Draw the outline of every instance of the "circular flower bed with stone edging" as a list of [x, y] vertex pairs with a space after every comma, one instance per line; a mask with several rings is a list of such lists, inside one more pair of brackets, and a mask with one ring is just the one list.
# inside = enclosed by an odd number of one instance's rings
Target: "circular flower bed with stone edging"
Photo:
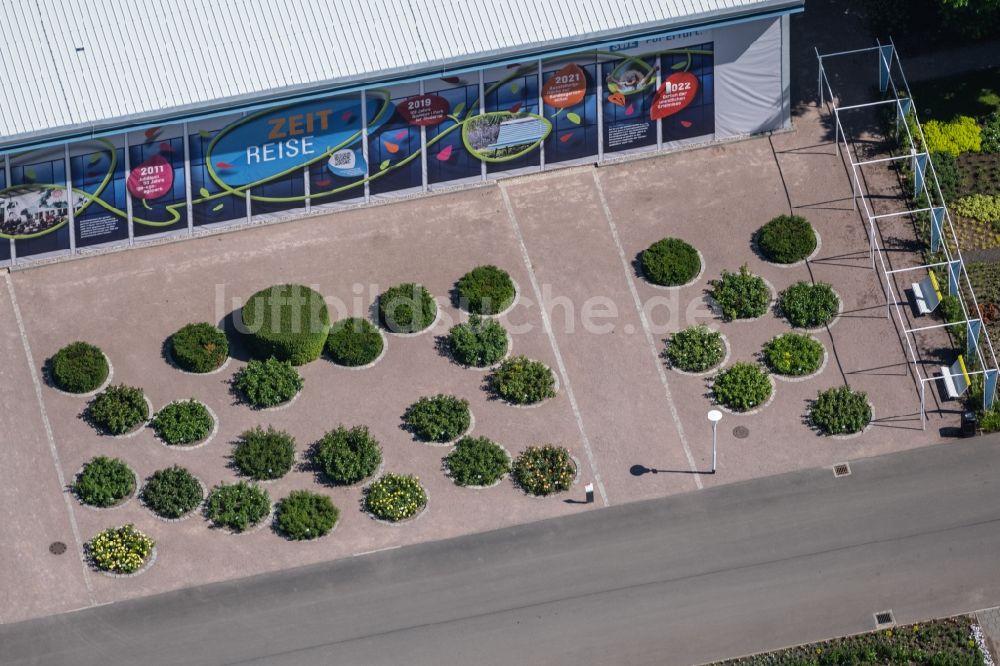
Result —
[[412, 518], [419, 514], [427, 506], [427, 494], [416, 476], [389, 473], [374, 481], [364, 492], [364, 508], [376, 518], [390, 522], [398, 522]]
[[549, 445], [527, 447], [512, 464], [513, 477], [517, 485], [529, 495], [543, 496], [568, 490], [574, 483], [577, 471], [575, 462], [566, 448]]
[[493, 315], [503, 312], [513, 304], [516, 294], [516, 289], [513, 281], [507, 272], [493, 265], [483, 265], [475, 268], [461, 277], [456, 284], [456, 292], [460, 307], [471, 313], [481, 315]]
[[443, 463], [449, 477], [459, 486], [488, 487], [498, 482], [511, 470], [511, 460], [506, 450], [494, 441], [484, 437], [463, 437], [457, 441], [454, 449], [444, 458]]
[[347, 367], [356, 367], [367, 366], [380, 357], [383, 352], [385, 345], [381, 332], [368, 320], [360, 318], [347, 318], [336, 322], [331, 328], [325, 347], [327, 355], [335, 364]]
[[700, 273], [702, 266], [701, 259], [696, 249], [688, 243], [680, 239], [674, 238], [664, 238], [650, 246], [642, 253], [640, 261], [644, 277], [654, 284], [661, 286], [681, 286], [690, 282]]
[[110, 367], [106, 357], [100, 348], [86, 342], [76, 341], [60, 349], [49, 361], [50, 376], [54, 385], [62, 391], [78, 394], [86, 394], [99, 388], [109, 377]]
[[350, 428], [340, 426], [326, 433], [313, 448], [313, 461], [331, 482], [340, 485], [349, 485], [357, 483], [374, 474], [382, 463], [383, 459], [380, 443], [372, 436], [366, 426], [355, 426]]
[[155, 471], [147, 480], [140, 493], [141, 501], [159, 517], [169, 520], [180, 519], [196, 509], [204, 501], [204, 490], [201, 483], [184, 467], [176, 465]]
[[207, 322], [187, 324], [170, 337], [170, 351], [173, 361], [184, 371], [201, 374], [210, 373], [220, 368], [228, 360], [229, 349], [228, 338], [222, 330]]
[[321, 355], [330, 329], [330, 319], [326, 304], [322, 295], [306, 286], [295, 284], [283, 284], [270, 287], [253, 294], [240, 311], [241, 330], [246, 336], [249, 347], [255, 357], [262, 359], [273, 357], [297, 366], [313, 361]]
[[82, 503], [96, 508], [108, 508], [119, 505], [132, 495], [136, 486], [136, 478], [134, 473], [125, 462], [118, 458], [111, 458], [104, 456], [96, 456], [86, 463], [78, 474], [72, 488]]
[[133, 524], [129, 523], [120, 527], [106, 529], [87, 542], [86, 550], [90, 560], [97, 569], [104, 572], [123, 575], [133, 574], [141, 570], [147, 563], [155, 548], [155, 543], [153, 539], [135, 528]]
[[774, 387], [767, 373], [758, 364], [745, 362], [737, 362], [717, 374], [712, 384], [712, 392], [715, 399], [720, 405], [736, 412], [748, 412], [765, 404], [773, 394]]

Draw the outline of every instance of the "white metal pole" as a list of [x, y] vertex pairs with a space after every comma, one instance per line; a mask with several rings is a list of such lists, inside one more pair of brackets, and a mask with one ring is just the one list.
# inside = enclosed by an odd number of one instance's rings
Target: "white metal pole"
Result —
[[713, 475], [716, 471], [717, 467], [717, 422], [712, 422], [713, 436], [713, 447], [712, 470]]

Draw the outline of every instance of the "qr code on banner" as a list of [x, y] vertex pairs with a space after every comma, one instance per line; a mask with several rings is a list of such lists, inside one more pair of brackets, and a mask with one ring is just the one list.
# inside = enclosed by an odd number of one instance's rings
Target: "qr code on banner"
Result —
[[336, 153], [333, 155], [334, 165], [340, 167], [350, 167], [354, 161], [352, 153], [342, 151]]

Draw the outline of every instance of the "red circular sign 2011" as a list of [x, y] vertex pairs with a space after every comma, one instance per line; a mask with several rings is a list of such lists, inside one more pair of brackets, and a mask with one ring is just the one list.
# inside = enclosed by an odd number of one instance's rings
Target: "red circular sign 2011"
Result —
[[655, 96], [650, 111], [651, 120], [658, 120], [678, 113], [692, 103], [698, 91], [699, 83], [697, 77], [688, 72], [678, 72], [671, 75], [662, 83]]
[[397, 104], [396, 109], [408, 124], [419, 126], [431, 126], [438, 125], [446, 119], [450, 110], [450, 104], [446, 98], [433, 94], [425, 94], [404, 99]]
[[173, 185], [174, 173], [171, 164], [161, 155], [157, 154], [131, 170], [127, 179], [127, 188], [130, 194], [136, 198], [150, 200], [159, 198], [170, 192]]

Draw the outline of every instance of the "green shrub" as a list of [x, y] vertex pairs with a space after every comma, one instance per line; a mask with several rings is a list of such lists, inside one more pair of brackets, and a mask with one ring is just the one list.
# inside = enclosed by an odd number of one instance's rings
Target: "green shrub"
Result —
[[740, 268], [738, 274], [723, 270], [721, 279], [710, 281], [712, 288], [711, 295], [722, 311], [724, 318], [728, 320], [741, 319], [751, 319], [762, 316], [767, 310], [771, 297], [771, 293], [763, 278], [752, 274], [745, 265]]
[[734, 411], [741, 412], [749, 411], [765, 403], [772, 395], [773, 387], [767, 373], [756, 364], [745, 362], [738, 362], [716, 375], [713, 384], [713, 394], [718, 403]]
[[418, 440], [442, 443], [452, 441], [468, 430], [471, 424], [471, 414], [468, 401], [449, 395], [440, 394], [432, 397], [423, 397], [408, 407], [403, 417], [404, 424]]
[[958, 215], [981, 222], [994, 224], [1000, 222], [1000, 195], [989, 195], [976, 193], [959, 199], [953, 204], [953, 209]]
[[193, 399], [183, 401], [177, 401], [168, 404], [153, 417], [151, 425], [156, 435], [169, 445], [188, 445], [204, 439], [210, 434], [214, 425], [213, 419], [206, 406]]
[[116, 528], [109, 528], [101, 532], [88, 542], [87, 547], [91, 560], [98, 569], [117, 574], [132, 574], [143, 567], [155, 546], [154, 540], [135, 528], [132, 523]]
[[672, 335], [667, 344], [665, 354], [673, 368], [689, 372], [702, 372], [710, 369], [721, 363], [725, 355], [725, 345], [720, 332], [710, 330], [706, 325], [694, 325]]
[[1000, 111], [994, 111], [985, 118], [983, 122], [981, 137], [981, 150], [985, 153], [1000, 153]]
[[792, 376], [803, 376], [811, 374], [820, 369], [824, 355], [824, 347], [820, 342], [810, 336], [796, 333], [787, 333], [773, 338], [764, 345], [764, 359], [771, 371], [779, 375]]
[[982, 412], [979, 417], [979, 428], [985, 433], [992, 433], [1000, 431], [1000, 410], [993, 408], [992, 409]]
[[331, 329], [326, 342], [326, 351], [329, 357], [336, 363], [343, 366], [354, 367], [366, 365], [373, 362], [382, 353], [384, 343], [381, 335], [375, 326], [364, 318], [348, 318], [336, 322]]
[[[961, 301], [957, 295], [948, 294], [942, 297], [937, 311], [945, 323], [964, 322], [966, 318], [963, 312]], [[947, 328], [954, 339], [956, 345], [960, 348], [965, 349], [967, 338], [967, 326], [963, 323], [957, 323]]]
[[339, 511], [327, 496], [304, 490], [297, 490], [292, 492], [278, 503], [276, 511], [276, 520], [278, 529], [289, 538], [295, 540], [306, 540], [318, 538], [326, 535], [334, 528], [339, 516]]
[[551, 370], [544, 364], [539, 361], [529, 359], [523, 355], [504, 360], [498, 368], [494, 370], [489, 379], [489, 385], [496, 394], [508, 402], [519, 405], [534, 404], [555, 396], [555, 378]]
[[241, 310], [241, 330], [246, 333], [249, 346], [253, 354], [259, 358], [274, 357], [282, 361], [288, 361], [295, 365], [302, 365], [318, 358], [322, 352], [330, 327], [328, 310], [322, 295], [306, 286], [294, 284], [274, 285], [251, 296]]
[[956, 157], [962, 153], [970, 152], [977, 153], [981, 151], [982, 132], [975, 119], [967, 116], [959, 116], [949, 122], [944, 122], [936, 120], [930, 120], [923, 124], [923, 131], [926, 142], [926, 150], [931, 153], [947, 153]]
[[437, 315], [437, 306], [431, 294], [421, 285], [413, 283], [405, 283], [388, 289], [379, 297], [378, 308], [380, 323], [389, 331], [406, 334], [419, 332], [430, 326], [434, 321]]
[[510, 276], [507, 272], [492, 265], [483, 265], [475, 268], [461, 277], [456, 284], [460, 307], [474, 314], [487, 315], [495, 314], [503, 311], [511, 305], [515, 297], [515, 286]]
[[655, 284], [663, 286], [677, 286], [686, 284], [695, 278], [701, 270], [701, 261], [696, 249], [685, 241], [675, 238], [665, 238], [653, 244], [641, 254], [641, 264], [644, 276]]
[[420, 512], [427, 505], [427, 496], [425, 491], [416, 476], [410, 475], [386, 474], [371, 484], [365, 491], [364, 503], [365, 509], [379, 519], [395, 522], [409, 518]]
[[872, 417], [871, 407], [865, 393], [853, 391], [848, 386], [840, 386], [820, 392], [810, 408], [810, 419], [814, 426], [824, 435], [850, 434], [862, 431], [871, 421]]
[[141, 492], [141, 500], [159, 516], [170, 519], [177, 519], [195, 509], [204, 499], [202, 487], [194, 476], [185, 468], [175, 465], [168, 468], [158, 470], [149, 477]]
[[96, 425], [112, 435], [118, 435], [126, 433], [148, 420], [149, 416], [149, 408], [142, 389], [119, 384], [111, 386], [100, 393], [89, 406], [89, 417]]
[[133, 492], [136, 485], [135, 473], [121, 459], [98, 456], [85, 463], [72, 488], [83, 503], [92, 506], [106, 508], [117, 504]]
[[264, 361], [253, 359], [234, 376], [233, 383], [237, 391], [241, 393], [252, 406], [260, 408], [272, 407], [291, 400], [303, 387], [304, 381], [290, 362], [269, 358]]
[[340, 426], [334, 430], [325, 433], [314, 449], [314, 461], [332, 482], [339, 484], [353, 484], [375, 473], [382, 461], [382, 454], [379, 442], [371, 436], [367, 427], [357, 426], [350, 428]]
[[567, 449], [550, 445], [528, 447], [519, 455], [512, 467], [514, 479], [525, 492], [535, 495], [542, 496], [568, 490], [575, 480], [576, 466]]
[[781, 215], [772, 219], [759, 230], [758, 246], [763, 255], [771, 262], [782, 264], [791, 264], [802, 260], [809, 256], [817, 247], [817, 238], [811, 224], [803, 217], [796, 215]]
[[229, 344], [225, 333], [210, 323], [203, 322], [188, 324], [172, 335], [170, 339], [170, 349], [173, 360], [184, 370], [197, 373], [207, 373], [219, 368], [227, 358], [229, 353]]
[[256, 484], [242, 481], [234, 484], [221, 483], [212, 488], [206, 500], [205, 515], [216, 527], [224, 527], [236, 532], [241, 532], [258, 523], [270, 513], [271, 503], [269, 493]]
[[511, 463], [505, 450], [495, 442], [485, 437], [464, 437], [458, 441], [454, 450], [445, 457], [444, 464], [449, 474], [456, 484], [463, 486], [488, 486], [497, 481], [510, 471]]
[[78, 341], [61, 348], [50, 360], [51, 377], [56, 386], [65, 391], [73, 393], [86, 393], [94, 390], [101, 386], [108, 377], [110, 371], [107, 359], [99, 348], [86, 342]]
[[239, 435], [233, 455], [233, 462], [241, 473], [256, 480], [270, 480], [282, 477], [293, 467], [295, 455], [295, 439], [286, 432], [277, 430], [270, 426], [265, 430], [258, 426]]
[[483, 319], [478, 315], [473, 314], [468, 322], [456, 325], [450, 329], [448, 341], [452, 354], [456, 361], [466, 366], [479, 367], [487, 367], [496, 363], [502, 359], [507, 352], [508, 346], [507, 333], [503, 326], [493, 319]]
[[[958, 194], [962, 183], [962, 175], [958, 167], [956, 158], [948, 153], [933, 153], [931, 157], [944, 200], [948, 206], [958, 198]], [[912, 178], [908, 178], [906, 182], [912, 190]], [[934, 187], [929, 184], [930, 189]]]
[[778, 307], [782, 313], [792, 326], [803, 328], [815, 328], [828, 324], [840, 310], [840, 300], [829, 284], [825, 283], [812, 283], [801, 281], [795, 283], [782, 292], [779, 297]]

